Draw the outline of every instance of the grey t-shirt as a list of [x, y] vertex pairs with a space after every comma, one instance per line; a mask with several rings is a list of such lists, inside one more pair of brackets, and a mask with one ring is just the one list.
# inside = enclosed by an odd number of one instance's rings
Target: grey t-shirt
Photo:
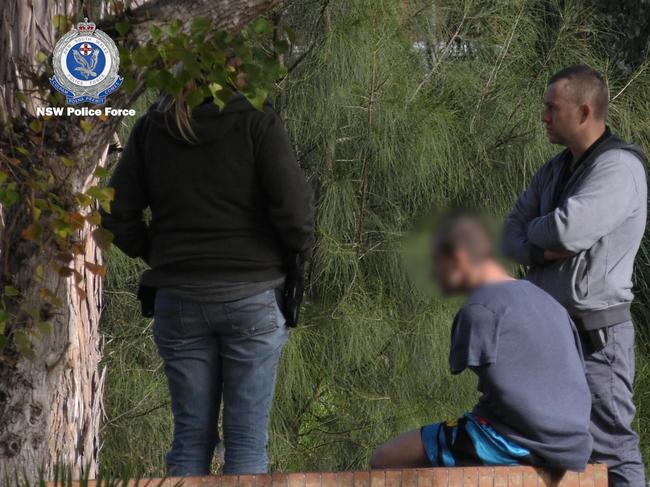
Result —
[[584, 363], [577, 331], [566, 310], [546, 292], [526, 280], [513, 280], [489, 284], [474, 291], [456, 315], [453, 326], [449, 361], [452, 373], [458, 374], [468, 367], [478, 375], [478, 389], [482, 394], [473, 412], [489, 421], [497, 432], [524, 447], [557, 468], [582, 471], [589, 459], [593, 442], [589, 433], [591, 398], [585, 375]]

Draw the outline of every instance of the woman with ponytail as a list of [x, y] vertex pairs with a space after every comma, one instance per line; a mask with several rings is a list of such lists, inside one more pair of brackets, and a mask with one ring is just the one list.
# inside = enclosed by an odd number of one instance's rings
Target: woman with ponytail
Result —
[[[102, 225], [114, 234], [114, 244], [130, 257], [140, 257], [151, 267], [141, 275], [139, 297], [150, 296], [153, 309], [155, 341], [165, 366], [174, 418], [173, 444], [166, 457], [168, 475], [208, 475], [218, 437], [219, 407], [223, 402], [224, 473], [237, 474], [267, 473], [268, 469], [267, 445], [269, 420], [280, 354], [289, 336], [282, 303], [288, 256], [299, 255], [302, 262], [310, 256], [313, 239], [313, 193], [296, 159], [281, 118], [267, 101], [262, 111], [255, 109], [243, 95], [236, 92], [221, 110], [211, 97], [191, 109], [186, 100], [193, 87], [190, 83], [176, 98], [164, 94], [136, 121], [109, 184], [116, 190], [110, 213], [102, 210]], [[143, 209], [151, 208], [151, 222], [143, 222]]]

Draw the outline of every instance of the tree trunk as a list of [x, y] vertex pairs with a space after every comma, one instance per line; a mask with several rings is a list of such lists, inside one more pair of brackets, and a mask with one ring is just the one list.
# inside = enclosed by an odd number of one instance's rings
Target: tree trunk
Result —
[[[87, 471], [92, 479], [97, 472], [100, 443], [98, 435], [102, 409], [104, 372], [98, 369], [102, 346], [98, 327], [101, 307], [101, 279], [86, 269], [84, 261], [102, 264], [101, 252], [92, 238], [86, 238], [90, 230], [88, 223], [78, 237], [85, 242], [85, 254], [77, 255], [72, 264], [82, 278], [63, 278], [48, 267], [47, 257], [31, 250], [28, 242], [23, 241], [11, 222], [29, 222], [29, 215], [16, 215], [0, 207], [0, 262], [7, 263], [0, 272], [0, 288], [10, 281], [18, 284], [24, 299], [46, 312], [41, 294], [42, 283], [38, 284], [33, 276], [40, 265], [44, 270], [43, 279], [64, 303], [63, 310], [52, 319], [54, 330], [43, 338], [32, 341], [36, 357], [29, 359], [8, 346], [0, 354], [0, 482], [17, 472], [33, 480], [42, 466], [45, 478], [51, 478], [55, 464], [59, 462], [72, 466], [76, 477]], [[37, 106], [48, 104], [31, 91], [38, 82], [26, 75], [37, 51], [51, 52], [57, 39], [52, 20], [54, 16], [76, 14], [75, 22], [83, 19], [78, 0], [0, 0], [0, 48], [3, 58], [0, 64], [0, 151], [11, 146], [3, 133], [8, 121], [15, 125], [34, 120]], [[93, 19], [100, 29], [112, 35], [115, 16], [124, 16], [132, 25], [131, 39], [138, 43], [147, 41], [149, 25], [177, 18], [187, 24], [198, 15], [209, 15], [217, 27], [236, 31], [259, 15], [279, 5], [283, 0], [138, 0], [133, 8], [125, 12], [110, 12], [109, 3], [102, 3], [99, 11], [112, 17]], [[51, 138], [48, 159], [36, 162], [46, 164], [62, 177], [67, 195], [85, 191], [97, 182], [93, 175], [96, 168], [106, 162], [109, 144], [121, 119], [113, 116], [107, 120], [91, 119], [92, 129], [87, 132], [80, 130], [78, 117], [60, 117], [46, 122], [48, 133], [58, 135]], [[128, 108], [144, 90], [144, 80], [139, 80], [133, 94], [121, 89], [110, 95], [108, 104], [115, 108]], [[60, 160], [62, 154], [76, 162], [76, 168], [70, 176]], [[25, 102], [15, 96], [19, 90], [27, 97]]]

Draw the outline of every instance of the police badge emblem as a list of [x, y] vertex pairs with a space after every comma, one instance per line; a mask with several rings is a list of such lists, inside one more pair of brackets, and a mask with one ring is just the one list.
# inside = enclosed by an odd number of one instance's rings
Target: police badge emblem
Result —
[[104, 104], [108, 95], [118, 89], [124, 78], [118, 75], [119, 63], [119, 55], [117, 47], [113, 40], [101, 30], [96, 29], [96, 24], [88, 21], [85, 17], [83, 22], [78, 22], [77, 26], [63, 36], [56, 44], [53, 53], [53, 61], [54, 75], [49, 80], [53, 87], [65, 95], [68, 104], [77, 104], [83, 102], [90, 102], [96, 104]]

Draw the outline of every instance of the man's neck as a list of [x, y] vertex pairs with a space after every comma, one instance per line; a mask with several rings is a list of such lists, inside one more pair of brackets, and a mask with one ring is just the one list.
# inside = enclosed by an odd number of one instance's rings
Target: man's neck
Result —
[[569, 146], [568, 147], [573, 156], [570, 162], [572, 167], [595, 142], [603, 136], [606, 130], [606, 125], [599, 125], [586, 133], [582, 139]]
[[490, 260], [483, 263], [477, 271], [473, 280], [473, 287], [476, 288], [484, 285], [506, 281], [516, 280], [509, 274], [508, 274], [498, 262]]

